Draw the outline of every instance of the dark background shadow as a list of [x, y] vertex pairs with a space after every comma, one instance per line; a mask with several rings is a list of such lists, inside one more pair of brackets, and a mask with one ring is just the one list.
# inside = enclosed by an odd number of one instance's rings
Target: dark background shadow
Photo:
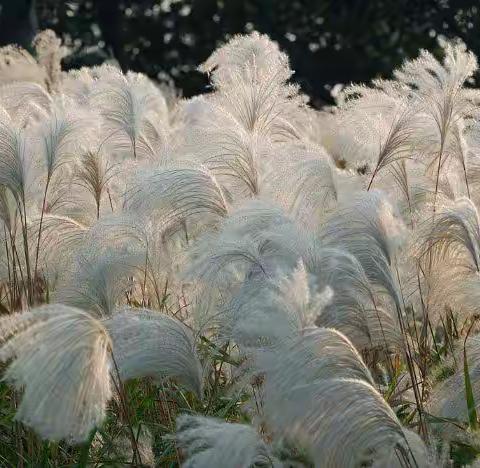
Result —
[[480, 2], [476, 0], [194, 0], [148, 0], [130, 1], [108, 0], [0, 0], [0, 44], [17, 43], [27, 48], [38, 29], [52, 28], [74, 52], [64, 60], [64, 68], [98, 64], [113, 55], [123, 68], [143, 72], [162, 81], [172, 80], [186, 97], [208, 90], [207, 78], [196, 71], [197, 65], [206, 59], [216, 46], [233, 34], [256, 30], [269, 34], [289, 54], [296, 80], [317, 107], [333, 101], [328, 90], [337, 83], [367, 81], [378, 76], [386, 77], [406, 58], [416, 57], [420, 48], [426, 48], [438, 54], [437, 36], [460, 37], [474, 53], [480, 54]]

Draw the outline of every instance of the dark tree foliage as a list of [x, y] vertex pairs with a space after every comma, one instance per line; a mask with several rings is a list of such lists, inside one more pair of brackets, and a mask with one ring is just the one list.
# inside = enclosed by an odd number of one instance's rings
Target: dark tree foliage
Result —
[[0, 45], [13, 43], [22, 44], [25, 48], [29, 48], [36, 32], [38, 25], [35, 4], [35, 0], [0, 0]]
[[207, 79], [196, 71], [197, 65], [207, 58], [217, 45], [233, 34], [247, 32], [254, 29], [268, 34], [286, 50], [296, 71], [295, 79], [312, 98], [315, 105], [331, 102], [329, 89], [336, 84], [370, 80], [377, 76], [386, 76], [405, 59], [416, 56], [420, 47], [438, 52], [437, 36], [460, 37], [474, 53], [480, 54], [479, 0], [156, 0], [125, 1], [121, 0], [36, 0], [3, 0], [0, 16], [0, 41], [4, 43], [15, 41], [27, 46], [36, 27], [56, 30], [73, 52], [65, 61], [65, 68], [101, 63], [105, 58], [115, 56], [122, 68], [141, 71], [161, 80], [172, 80], [186, 97], [207, 90]]

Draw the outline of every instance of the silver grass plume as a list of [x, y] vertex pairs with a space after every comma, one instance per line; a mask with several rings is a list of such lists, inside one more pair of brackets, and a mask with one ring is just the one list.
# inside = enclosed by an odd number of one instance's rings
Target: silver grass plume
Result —
[[[205, 306], [210, 301], [220, 300], [219, 308], [202, 306], [199, 310], [210, 312], [200, 318], [203, 326], [213, 326], [225, 339], [232, 339], [240, 345], [248, 347], [259, 340], [275, 338], [298, 328], [312, 322], [325, 304], [324, 299], [317, 301], [327, 290], [327, 284], [310, 289], [309, 274], [303, 270], [301, 259], [309, 240], [278, 207], [256, 200], [244, 204], [222, 221], [216, 232], [204, 234], [190, 250], [191, 261], [184, 274], [187, 279], [195, 281], [198, 295]], [[298, 304], [289, 296], [289, 287], [299, 291]], [[302, 297], [305, 290], [311, 299]]]
[[460, 119], [453, 124], [452, 135], [447, 150], [447, 156], [457, 159], [461, 169], [457, 172], [463, 172], [463, 177], [465, 185], [465, 189], [464, 193], [471, 199], [471, 196], [469, 178], [469, 165], [470, 159], [469, 154], [471, 150], [470, 143], [469, 133], [473, 133], [476, 123], [474, 119], [470, 121], [466, 119]]
[[[158, 88], [145, 76], [138, 73], [129, 72], [125, 75], [112, 67], [103, 67], [98, 81], [92, 94], [92, 103], [98, 106], [105, 122], [105, 129], [108, 135], [120, 144], [120, 149], [124, 145], [134, 159], [141, 156], [151, 157], [155, 156], [155, 144], [148, 136], [155, 132], [156, 126], [155, 120], [159, 120], [164, 124], [168, 123], [168, 111], [165, 99]], [[123, 143], [122, 138], [126, 138], [126, 144]]]
[[242, 127], [249, 132], [258, 132], [262, 134], [269, 134], [282, 141], [298, 138], [298, 133], [291, 117], [296, 115], [304, 104], [303, 98], [298, 95], [298, 87], [287, 83], [292, 73], [288, 61], [288, 57], [278, 49], [278, 45], [274, 43], [266, 36], [254, 32], [249, 35], [235, 36], [225, 45], [217, 50], [199, 69], [205, 72], [211, 73], [213, 83], [217, 91], [214, 97], [217, 103], [233, 116]]
[[[276, 430], [288, 437], [293, 437], [308, 447], [316, 466], [330, 466], [355, 467], [365, 463], [370, 463], [377, 458], [383, 457], [392, 450], [398, 450], [399, 456], [408, 458], [409, 448], [401, 426], [392, 410], [373, 386], [363, 380], [335, 377], [335, 372], [332, 367], [333, 378], [321, 379], [313, 383], [304, 385], [296, 385], [281, 396], [274, 397], [273, 392], [265, 392], [266, 411], [270, 422]], [[290, 401], [288, 405], [281, 404], [286, 399]], [[279, 405], [283, 408], [283, 412], [277, 412]], [[343, 409], [339, 413], [339, 404]], [[268, 385], [274, 386], [277, 381]]]
[[205, 107], [210, 110], [213, 115], [209, 115], [208, 120], [200, 122], [197, 126], [191, 127], [185, 137], [186, 141], [181, 149], [185, 153], [194, 155], [195, 160], [201, 161], [215, 176], [228, 191], [243, 197], [252, 197], [258, 195], [261, 189], [261, 174], [263, 167], [269, 159], [271, 148], [269, 140], [256, 134], [247, 132], [240, 127], [230, 115], [217, 105], [208, 103]]
[[421, 115], [423, 122], [417, 131], [418, 149], [421, 157], [428, 156], [435, 182], [435, 192], [433, 205], [435, 210], [436, 199], [441, 173], [447, 156], [446, 152], [448, 141], [453, 135], [457, 123], [467, 117], [478, 116], [478, 109], [476, 105], [480, 96], [479, 90], [472, 90], [465, 87], [465, 83], [473, 76], [478, 67], [477, 60], [473, 53], [467, 51], [465, 45], [459, 41], [441, 43], [445, 54], [443, 64], [427, 51], [422, 50], [417, 59], [405, 62], [402, 67], [394, 72], [395, 79], [407, 87], [407, 97], [421, 107]]
[[218, 49], [199, 67], [200, 71], [211, 73], [214, 84], [218, 86], [224, 86], [230, 84], [230, 81], [235, 73], [243, 74], [245, 81], [249, 80], [251, 77], [248, 70], [254, 67], [258, 80], [264, 80], [272, 75], [278, 75], [278, 79], [288, 80], [292, 74], [289, 65], [288, 57], [284, 53], [280, 52], [278, 45], [274, 42], [266, 35], [262, 35], [257, 32], [254, 32], [249, 35], [236, 35], [226, 44]]
[[224, 218], [216, 231], [203, 235], [191, 250], [191, 262], [185, 274], [188, 279], [194, 279], [210, 289], [228, 284], [232, 285], [248, 278], [252, 279], [257, 278], [264, 279], [272, 278], [278, 273], [293, 270], [297, 265], [299, 258], [299, 244], [303, 244], [303, 239], [293, 222], [276, 206], [256, 200], [242, 205], [228, 217]]
[[253, 362], [251, 372], [263, 375], [263, 410], [266, 424], [276, 437], [285, 437], [296, 440], [308, 449], [316, 466], [331, 466], [354, 467], [383, 457], [392, 450], [398, 449], [400, 457], [408, 458], [410, 451], [402, 427], [391, 409], [374, 387], [374, 382], [359, 354], [347, 338], [335, 330], [318, 328], [305, 330], [295, 337], [285, 340], [270, 350], [259, 350]]
[[189, 328], [181, 322], [163, 313], [146, 309], [121, 308], [114, 312], [112, 316], [105, 320], [104, 324], [111, 337], [114, 350], [114, 357], [122, 380], [144, 377], [152, 377], [160, 381], [166, 378], [176, 378], [187, 388], [196, 393], [198, 397], [202, 397], [202, 367], [197, 355], [193, 336]]
[[36, 61], [29, 52], [15, 45], [10, 45], [0, 48], [0, 84], [16, 82], [30, 82], [37, 83], [42, 86], [46, 86], [47, 80], [46, 72]]
[[79, 69], [74, 69], [70, 70], [63, 75], [61, 86], [62, 93], [75, 101], [79, 106], [89, 106], [91, 103], [92, 93], [94, 92], [96, 83], [99, 77], [98, 70], [104, 68], [111, 69], [111, 67], [107, 65], [102, 65], [98, 67], [83, 67]]
[[[47, 214], [43, 216], [42, 227], [42, 236], [40, 245], [39, 270], [46, 274], [50, 281], [54, 281], [56, 276], [63, 275], [73, 261], [74, 256], [79, 250], [85, 239], [88, 228], [80, 223], [71, 218], [64, 216], [51, 214]], [[34, 234], [33, 238], [37, 238], [39, 229], [39, 219], [33, 219], [31, 223], [31, 229]]]
[[87, 202], [91, 200], [94, 202], [96, 218], [99, 219], [102, 207], [107, 204], [111, 205], [107, 208], [112, 212], [114, 208], [111, 193], [109, 190], [109, 184], [115, 176], [115, 168], [105, 153], [100, 148], [96, 149], [90, 148], [83, 152], [82, 156], [76, 165], [74, 186], [79, 187], [85, 191], [88, 197]]
[[28, 174], [29, 167], [33, 158], [32, 149], [32, 143], [31, 139], [24, 130], [20, 128], [5, 116], [0, 115], [0, 152], [1, 156], [0, 161], [0, 185], [4, 186], [9, 189], [19, 205], [24, 202], [27, 190]]
[[315, 318], [315, 323], [319, 326], [337, 329], [348, 337], [358, 349], [370, 349], [374, 348], [397, 349], [401, 344], [401, 336], [396, 318], [387, 307], [379, 301], [376, 288], [371, 285], [362, 266], [355, 256], [343, 250], [335, 248], [317, 248], [313, 245], [303, 257], [306, 266], [318, 288], [328, 286], [331, 291], [331, 296], [330, 300]]
[[295, 310], [296, 321], [300, 330], [313, 325], [316, 319], [328, 305], [330, 305], [333, 299], [333, 291], [328, 282], [319, 286], [316, 280], [307, 269], [303, 259], [298, 261], [296, 268], [289, 276], [281, 277], [277, 280], [278, 287], [280, 292], [279, 295], [288, 306]]
[[232, 340], [239, 348], [241, 352], [247, 353], [258, 348], [275, 346], [279, 342], [296, 335], [306, 327], [313, 325], [314, 320], [331, 299], [331, 293], [328, 287], [318, 294], [311, 286], [308, 273], [301, 261], [291, 275], [283, 277], [279, 276], [264, 279], [254, 278], [245, 280], [231, 301], [227, 302], [210, 321], [210, 326], [216, 325], [220, 338], [225, 340]]
[[417, 243], [414, 252], [427, 274], [426, 278], [429, 294], [429, 299], [434, 309], [442, 310], [447, 305], [455, 311], [466, 316], [476, 314], [480, 295], [478, 276], [480, 269], [480, 224], [477, 208], [471, 200], [466, 198], [461, 198], [454, 201], [446, 202], [438, 206], [435, 216], [429, 216], [419, 227], [417, 234]]
[[404, 95], [405, 89], [399, 83], [382, 80], [374, 80], [371, 88], [360, 85], [354, 85], [347, 88], [343, 91], [343, 96], [346, 101], [341, 108], [339, 120], [343, 126], [350, 127], [349, 131], [353, 131], [355, 143], [361, 147], [365, 147], [366, 151], [372, 155], [372, 173], [367, 188], [370, 189], [378, 173], [391, 164], [411, 157], [411, 155], [415, 148], [414, 136], [419, 124], [416, 114], [418, 110], [412, 102]]
[[410, 95], [418, 99], [423, 105], [423, 111], [431, 115], [440, 129], [445, 129], [457, 119], [459, 113], [468, 113], [471, 108], [472, 99], [477, 94], [463, 88], [464, 83], [473, 75], [477, 68], [477, 60], [473, 53], [467, 51], [464, 43], [458, 42], [446, 42], [442, 44], [445, 54], [443, 63], [439, 62], [432, 54], [425, 50], [421, 50], [419, 57], [413, 60], [406, 61], [400, 69], [394, 72], [395, 79], [408, 87]]
[[132, 283], [133, 278], [145, 261], [145, 255], [125, 248], [115, 247], [104, 248], [100, 245], [91, 244], [87, 242], [86, 247], [82, 247], [60, 283], [55, 293], [56, 301], [92, 312], [99, 316], [110, 316]]
[[[279, 341], [269, 349], [260, 347], [255, 357], [257, 372], [265, 373], [267, 380], [267, 391], [287, 393], [297, 385], [302, 385], [312, 383], [322, 379], [336, 377], [353, 378], [363, 380], [374, 386], [374, 381], [369, 371], [363, 362], [361, 356], [348, 338], [337, 330], [319, 327], [308, 327]], [[277, 358], [282, 354], [282, 359]], [[275, 388], [269, 386], [275, 384]]]
[[[280, 229], [284, 226], [292, 230], [296, 230], [294, 222], [285, 212], [281, 207], [267, 200], [259, 199], [247, 201], [238, 206], [232, 211], [228, 217], [223, 220], [224, 230], [241, 237], [244, 236], [251, 236], [254, 238], [260, 236], [263, 231], [273, 232]], [[291, 233], [287, 228], [286, 232]]]
[[463, 144], [462, 146], [461, 144], [462, 154], [466, 168], [464, 172], [466, 175], [466, 183], [468, 180], [469, 188], [467, 192], [468, 197], [472, 199], [477, 203], [479, 202], [478, 195], [478, 186], [480, 179], [480, 158], [478, 157], [480, 146], [480, 126], [477, 120], [469, 120], [464, 126], [463, 133], [460, 140]]
[[[283, 148], [277, 156], [270, 170], [265, 177], [265, 182], [273, 196], [301, 223], [313, 227], [337, 204], [337, 183], [335, 171], [331, 157], [320, 147], [307, 146], [299, 143], [293, 143], [288, 145], [282, 145]], [[284, 185], [288, 179], [288, 185]]]
[[154, 211], [160, 211], [162, 222], [167, 226], [178, 226], [183, 221], [199, 217], [211, 216], [214, 222], [228, 214], [229, 207], [224, 194], [213, 174], [202, 168], [163, 168], [155, 169], [151, 168], [140, 173], [137, 178], [134, 186], [127, 194], [127, 210], [140, 214], [148, 215]]
[[431, 250], [440, 262], [449, 257], [462, 262], [466, 269], [472, 272], [480, 272], [480, 223], [477, 209], [473, 202], [467, 198], [460, 198], [451, 203], [445, 205], [437, 210], [434, 218], [424, 223], [423, 232], [425, 236], [424, 240], [420, 247], [422, 251], [420, 255], [424, 255]]
[[38, 108], [44, 112], [48, 110], [52, 103], [52, 99], [48, 92], [40, 85], [36, 83], [26, 82], [14, 82], [0, 86], [0, 100], [1, 104], [15, 122], [25, 125], [31, 121], [32, 117], [32, 112]]
[[8, 232], [13, 236], [16, 231], [16, 228], [19, 222], [17, 214], [17, 210], [18, 208], [16, 200], [12, 193], [4, 186], [0, 186], [0, 218]]
[[33, 45], [35, 48], [38, 64], [45, 70], [47, 78], [47, 87], [50, 92], [59, 90], [61, 79], [61, 61], [67, 52], [61, 45], [61, 39], [56, 36], [55, 32], [49, 29], [47, 29], [38, 33], [33, 40]]
[[185, 451], [186, 459], [182, 466], [186, 468], [222, 468], [228, 466], [239, 468], [249, 468], [253, 466], [279, 466], [271, 454], [269, 447], [265, 444], [252, 426], [238, 423], [229, 423], [212, 418], [182, 414], [177, 419], [177, 430], [175, 437], [177, 444]]
[[[162, 239], [163, 231], [152, 228], [155, 219], [147, 221], [143, 218], [127, 213], [102, 217], [84, 233], [80, 245], [69, 254], [73, 259], [65, 269], [55, 293], [58, 301], [97, 312], [101, 315], [110, 315], [122, 300], [130, 300], [135, 302], [138, 298], [136, 294], [140, 289], [144, 290], [146, 283], [155, 279], [153, 275], [162, 273], [154, 270], [157, 265], [151, 262], [166, 258], [165, 247], [158, 239]], [[167, 266], [163, 263], [161, 269]]]
[[37, 129], [40, 142], [40, 149], [46, 168], [46, 176], [48, 181], [55, 171], [68, 160], [73, 158], [76, 152], [79, 140], [86, 132], [91, 131], [95, 124], [95, 121], [92, 115], [85, 114], [74, 108], [74, 103], [66, 99], [54, 101], [52, 108], [49, 114], [45, 115]]
[[56, 289], [55, 296], [57, 301], [97, 313], [101, 316], [110, 315], [128, 292], [132, 294], [136, 275], [140, 273], [145, 264], [146, 247], [144, 230], [137, 219], [127, 214], [107, 216], [96, 222], [87, 232], [83, 233], [81, 242], [72, 253], [73, 259], [66, 268]]
[[404, 428], [404, 434], [409, 447], [406, 453], [400, 453], [397, 449], [384, 454], [383, 458], [378, 458], [372, 463], [372, 468], [382, 468], [386, 467], [391, 468], [404, 468], [406, 465], [421, 468], [431, 468], [447, 466], [446, 461], [438, 459], [432, 456], [425, 444], [418, 434], [413, 431]]
[[232, 341], [238, 346], [241, 353], [247, 353], [260, 347], [273, 345], [298, 331], [299, 323], [298, 311], [290, 307], [280, 295], [281, 291], [273, 280], [261, 280], [257, 278], [253, 280], [246, 280], [241, 286], [231, 300], [221, 307], [218, 313], [210, 318], [209, 325], [217, 330], [220, 340], [224, 342]]
[[[273, 268], [276, 262], [272, 260], [280, 253], [275, 249], [269, 249], [268, 240], [259, 239], [256, 243], [253, 238], [218, 237], [210, 235], [204, 235], [198, 246], [194, 247], [194, 257], [189, 267], [187, 278], [195, 279], [210, 288], [219, 287], [223, 284], [234, 281], [235, 279], [242, 280], [250, 273], [258, 277], [270, 277], [272, 272], [269, 267], [270, 263]], [[202, 246], [205, 250], [202, 256]]]
[[106, 405], [111, 396], [110, 377], [110, 340], [104, 326], [88, 314], [75, 308], [55, 304], [38, 308], [31, 311], [0, 318], [0, 361], [12, 361], [4, 374], [4, 379], [14, 384], [17, 389], [24, 389], [23, 398], [17, 412], [16, 418], [34, 429], [43, 438], [54, 440], [66, 439], [71, 442], [81, 442], [87, 438], [91, 430], [102, 422], [105, 416]]
[[174, 236], [170, 238], [172, 232], [162, 230], [158, 218], [154, 215], [146, 219], [142, 216], [138, 217], [133, 212], [126, 212], [117, 215], [103, 216], [90, 230], [88, 234], [90, 245], [96, 245], [103, 249], [106, 246], [131, 252], [133, 261], [132, 266], [137, 265], [132, 271], [133, 279], [133, 288], [131, 300], [141, 302], [142, 306], [156, 304], [159, 309], [168, 306], [162, 299], [166, 281], [171, 292], [175, 291], [176, 277], [178, 271], [183, 264], [184, 248], [183, 236]]
[[398, 309], [401, 309], [400, 291], [391, 271], [396, 250], [403, 241], [405, 234], [405, 226], [393, 207], [382, 192], [376, 191], [357, 194], [353, 200], [338, 208], [334, 216], [330, 216], [322, 227], [319, 235], [325, 245], [343, 249], [356, 257], [362, 266], [369, 281], [374, 285], [383, 288]]

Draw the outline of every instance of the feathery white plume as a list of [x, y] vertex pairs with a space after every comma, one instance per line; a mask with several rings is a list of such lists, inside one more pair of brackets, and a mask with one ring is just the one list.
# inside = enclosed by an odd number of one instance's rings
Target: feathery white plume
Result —
[[203, 169], [187, 168], [163, 168], [145, 171], [140, 174], [133, 189], [128, 193], [127, 208], [132, 212], [148, 214], [154, 211], [161, 211], [161, 220], [167, 225], [176, 225], [185, 220], [210, 215], [214, 220], [226, 216], [229, 208], [223, 192], [212, 174]]
[[104, 323], [112, 339], [114, 349], [113, 353], [122, 380], [143, 377], [153, 377], [159, 380], [166, 378], [175, 378], [201, 398], [202, 392], [202, 367], [196, 352], [192, 333], [183, 323], [160, 312], [143, 309], [124, 308], [114, 312], [112, 317], [106, 319]]
[[85, 312], [71, 307], [56, 304], [41, 307], [30, 312], [19, 313], [0, 319], [0, 361], [12, 360], [4, 375], [4, 379], [14, 384], [17, 389], [24, 389], [24, 394], [15, 418], [35, 429], [41, 437], [52, 440], [66, 439], [71, 442], [80, 442], [86, 439], [93, 428], [101, 423], [105, 417], [106, 405], [111, 396], [110, 377], [110, 340], [103, 325]]
[[182, 414], [177, 419], [177, 430], [175, 439], [179, 445], [186, 453], [187, 459], [183, 465], [186, 468], [222, 468], [228, 466], [239, 468], [248, 468], [252, 466], [271, 466], [275, 464], [269, 449], [256, 432], [252, 426], [234, 423], [228, 423], [212, 418]]

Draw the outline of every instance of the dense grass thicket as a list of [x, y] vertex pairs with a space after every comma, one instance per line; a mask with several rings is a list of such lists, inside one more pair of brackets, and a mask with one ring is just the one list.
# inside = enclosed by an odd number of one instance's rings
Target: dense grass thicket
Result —
[[0, 357], [3, 380], [0, 386], [0, 466], [144, 466], [212, 468], [285, 467], [427, 467], [480, 466], [480, 437], [477, 407], [480, 403], [480, 187], [480, 92], [472, 86], [478, 61], [461, 43], [445, 43], [441, 62], [425, 51], [396, 71], [392, 80], [347, 87], [338, 95], [336, 108], [314, 111], [294, 83], [288, 59], [266, 35], [237, 36], [218, 49], [199, 68], [210, 76], [212, 92], [186, 100], [137, 73], [123, 73], [112, 65], [62, 72], [60, 62], [64, 49], [50, 30], [35, 39], [35, 57], [15, 47], [0, 48]]

